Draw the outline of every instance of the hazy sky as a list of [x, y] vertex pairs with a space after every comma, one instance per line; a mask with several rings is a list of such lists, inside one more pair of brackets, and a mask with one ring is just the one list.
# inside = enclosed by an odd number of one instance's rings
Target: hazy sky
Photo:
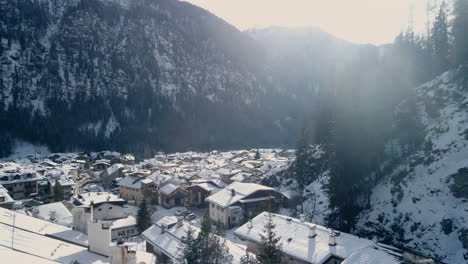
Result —
[[[318, 27], [338, 37], [357, 43], [371, 43], [378, 44], [391, 42], [398, 33], [407, 26], [411, 7], [412, 7], [416, 30], [424, 31], [426, 20], [426, 0], [185, 0], [206, 9], [242, 30], [250, 28], [273, 26], [296, 27], [313, 26]], [[438, 0], [428, 0], [432, 2]]]

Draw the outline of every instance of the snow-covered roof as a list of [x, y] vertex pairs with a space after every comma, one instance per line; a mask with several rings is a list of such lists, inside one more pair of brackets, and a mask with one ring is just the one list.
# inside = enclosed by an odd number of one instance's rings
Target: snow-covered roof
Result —
[[125, 200], [114, 194], [107, 192], [87, 192], [89, 193], [84, 193], [73, 197], [75, 201], [76, 202], [80, 205], [82, 205], [89, 206], [92, 202], [96, 205], [102, 203], [125, 203]]
[[142, 183], [141, 181], [143, 178], [136, 176], [132, 176], [128, 175], [118, 182], [118, 186], [122, 186], [130, 188], [139, 189], [142, 187]]
[[9, 210], [0, 207], [0, 224], [12, 225], [13, 221], [13, 215], [15, 218], [15, 226], [29, 232], [35, 233], [46, 236], [58, 238], [58, 239], [79, 245], [88, 246], [88, 237], [84, 234], [80, 232], [64, 226], [60, 225], [36, 218]]
[[111, 229], [116, 229], [125, 228], [133, 226], [135, 226], [137, 222], [136, 223], [136, 219], [132, 216], [126, 216], [128, 217], [117, 219], [118, 220], [113, 220], [110, 226]]
[[21, 263], [42, 264], [57, 264], [61, 262], [59, 262], [47, 259], [32, 255], [27, 253], [14, 250], [8, 247], [0, 246], [0, 258], [7, 263]]
[[115, 164], [111, 166], [106, 169], [107, 174], [110, 175], [114, 173], [118, 170], [124, 167], [124, 165], [120, 164]]
[[178, 189], [178, 186], [175, 185], [171, 183], [164, 185], [160, 190], [160, 192], [165, 193], [163, 194], [169, 195]]
[[[258, 191], [266, 191], [270, 190], [270, 191], [274, 190], [273, 188], [253, 183], [234, 182], [222, 190], [206, 198], [206, 201], [211, 202], [219, 206], [224, 207], [228, 207]], [[234, 196], [232, 195], [233, 193], [234, 190]]]
[[[395, 264], [400, 263], [393, 254], [389, 254], [387, 250], [372, 241], [354, 236], [346, 233], [341, 233], [336, 236], [336, 246], [329, 246], [331, 230], [322, 226], [316, 225], [278, 214], [271, 214], [273, 223], [275, 227], [274, 231], [279, 238], [282, 245], [283, 252], [287, 255], [308, 263], [323, 263], [333, 256], [346, 260], [349, 256], [354, 260], [377, 259], [383, 262], [359, 262], [349, 261], [343, 263], [364, 263]], [[240, 227], [235, 231], [235, 235], [240, 237], [257, 243], [261, 242], [261, 234], [265, 236], [265, 225], [268, 221], [268, 213], [265, 212], [260, 214], [251, 220], [251, 224], [247, 223]], [[316, 226], [316, 236], [312, 238], [309, 235], [309, 230], [311, 226]], [[374, 254], [379, 251], [379, 256]]]
[[[179, 253], [182, 237], [186, 236], [188, 229], [191, 228], [194, 232], [196, 236], [201, 230], [197, 227], [184, 222], [182, 226], [178, 227], [176, 223], [177, 223], [177, 217], [164, 217], [153, 225], [150, 228], [143, 232], [142, 236], [146, 241], [159, 249], [171, 258], [176, 259]], [[239, 245], [226, 240], [226, 244], [229, 249], [229, 253], [233, 256], [233, 264], [239, 264], [241, 257], [245, 255], [245, 246]], [[165, 227], [165, 232], [161, 234], [161, 228], [164, 223]]]
[[54, 202], [56, 203], [51, 203], [37, 206], [29, 210], [33, 216], [40, 219], [56, 223], [67, 226], [72, 226], [72, 214], [65, 206], [62, 202]]
[[340, 264], [370, 264], [368, 263], [377, 264], [392, 264], [401, 263], [391, 252], [387, 252], [380, 248], [374, 246], [370, 246], [352, 253]]
[[208, 182], [204, 182], [206, 183], [202, 183], [194, 184], [194, 186], [198, 186], [203, 189], [209, 192], [214, 193], [220, 191], [220, 189], [214, 185]]
[[[40, 234], [27, 231], [20, 228], [14, 228], [14, 234], [13, 249], [27, 253], [49, 260], [56, 261], [62, 263], [71, 263], [75, 260], [78, 260], [80, 264], [100, 264], [109, 263], [107, 258], [97, 254], [88, 251], [86, 247], [79, 246]], [[0, 246], [11, 248], [12, 243], [13, 227], [2, 223], [0, 223]], [[20, 263], [15, 260], [14, 263]]]
[[[179, 245], [183, 236], [186, 236], [187, 232], [189, 228], [189, 225], [185, 224], [180, 227], [176, 226], [177, 219], [166, 219], [165, 220], [166, 216], [156, 223], [142, 233], [142, 237], [149, 243], [157, 247], [167, 255], [174, 259], [178, 256]], [[167, 227], [164, 233], [161, 233], [161, 229], [163, 224]], [[192, 227], [193, 230], [198, 233], [199, 229], [195, 227]]]

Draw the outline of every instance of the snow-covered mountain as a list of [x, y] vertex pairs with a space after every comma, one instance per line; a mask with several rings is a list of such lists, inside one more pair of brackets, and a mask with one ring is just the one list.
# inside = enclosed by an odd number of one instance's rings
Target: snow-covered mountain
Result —
[[[301, 105], [297, 104], [292, 96], [285, 96], [269, 85], [265, 72], [265, 53], [255, 40], [207, 11], [185, 2], [174, 0], [137, 0], [133, 1], [101, 0], [71, 0], [65, 1], [43, 0], [1, 0], [0, 35], [0, 121], [3, 125], [0, 133], [8, 133], [25, 140], [48, 144], [54, 150], [118, 148], [123, 151], [143, 151], [149, 149], [162, 149], [167, 150], [223, 148], [259, 145], [286, 145], [291, 141], [298, 122]], [[272, 108], [279, 101], [284, 107]]]
[[[418, 116], [421, 120], [424, 129], [425, 141], [421, 149], [410, 154], [388, 155], [388, 159], [382, 164], [382, 175], [377, 185], [373, 187], [369, 205], [359, 214], [354, 233], [373, 239], [410, 249], [439, 259], [447, 263], [467, 263], [468, 259], [468, 90], [468, 67], [462, 67], [446, 72], [433, 80], [416, 88], [415, 89]], [[329, 165], [322, 147], [311, 145], [308, 151], [309, 174], [314, 176], [302, 192], [298, 194], [299, 187], [294, 180], [294, 164], [286, 171], [265, 179], [264, 183], [276, 186], [289, 195], [294, 205], [300, 205], [308, 221], [312, 221], [323, 225], [327, 225], [327, 218], [331, 212], [326, 187], [329, 177]], [[293, 207], [289, 213], [296, 215], [299, 210]], [[398, 149], [398, 143], [392, 141], [394, 149]], [[400, 111], [405, 102], [401, 103], [396, 110]]]
[[437, 256], [447, 263], [466, 263], [468, 259], [468, 123], [468, 96], [467, 67], [461, 67], [456, 70], [446, 72], [433, 80], [416, 88], [416, 98], [419, 110], [425, 130], [425, 143], [423, 149], [403, 159], [373, 190], [370, 209], [362, 212], [357, 227], [362, 233], [382, 239], [390, 240], [394, 243], [419, 250], [429, 255]]

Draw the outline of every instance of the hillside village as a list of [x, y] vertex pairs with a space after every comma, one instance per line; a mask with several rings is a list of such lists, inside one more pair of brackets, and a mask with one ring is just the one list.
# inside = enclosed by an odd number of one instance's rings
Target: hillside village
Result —
[[[201, 153], [192, 152], [169, 154], [159, 154], [150, 159], [138, 160], [131, 154], [124, 155], [114, 152], [84, 153], [38, 153], [6, 159], [0, 162], [0, 226], [3, 230], [0, 234], [0, 245], [13, 259], [34, 263], [166, 263], [167, 259], [177, 262], [180, 256], [184, 237], [189, 229], [200, 232], [201, 220], [206, 213], [212, 221], [221, 224], [226, 231], [226, 243], [234, 263], [240, 263], [242, 257], [248, 252], [255, 254], [269, 211], [283, 246], [284, 256], [287, 263], [419, 263], [419, 257], [390, 246], [306, 222], [303, 213], [296, 219], [276, 213], [285, 212], [290, 196], [274, 188], [258, 184], [264, 178], [285, 170], [294, 158], [294, 151], [275, 149], [254, 150]], [[151, 226], [141, 234], [137, 228], [137, 210], [143, 201], [150, 206], [153, 213]]]

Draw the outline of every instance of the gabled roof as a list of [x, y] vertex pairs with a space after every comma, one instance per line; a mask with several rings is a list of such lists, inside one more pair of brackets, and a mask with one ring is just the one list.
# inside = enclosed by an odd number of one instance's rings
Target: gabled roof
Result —
[[[282, 245], [283, 252], [287, 255], [307, 263], [315, 263], [320, 264], [325, 262], [332, 256], [346, 260], [342, 263], [391, 264], [399, 264], [400, 262], [396, 256], [400, 253], [394, 252], [389, 253], [388, 249], [380, 246], [376, 243], [367, 239], [357, 237], [353, 235], [345, 233], [340, 233], [336, 237], [336, 246], [329, 246], [331, 230], [325, 227], [301, 221], [300, 220], [277, 214], [271, 214], [273, 223], [275, 227], [274, 231], [279, 238]], [[261, 235], [265, 235], [265, 229], [264, 227], [268, 220], [268, 213], [265, 212], [260, 214], [247, 223], [235, 230], [234, 234], [244, 239], [257, 243], [261, 243]], [[316, 235], [313, 239], [309, 237], [309, 228], [316, 225]], [[370, 261], [366, 263], [366, 259], [370, 259], [379, 260], [376, 262]], [[355, 261], [348, 261], [348, 257]]]
[[166, 195], [170, 195], [179, 188], [179, 187], [171, 183], [164, 185], [160, 190], [160, 192], [166, 194]]
[[[225, 208], [230, 206], [249, 196], [258, 191], [274, 191], [273, 188], [253, 183], [233, 182], [225, 188], [218, 192], [206, 198], [206, 201], [213, 203], [217, 205]], [[232, 195], [234, 190], [234, 196]]]

